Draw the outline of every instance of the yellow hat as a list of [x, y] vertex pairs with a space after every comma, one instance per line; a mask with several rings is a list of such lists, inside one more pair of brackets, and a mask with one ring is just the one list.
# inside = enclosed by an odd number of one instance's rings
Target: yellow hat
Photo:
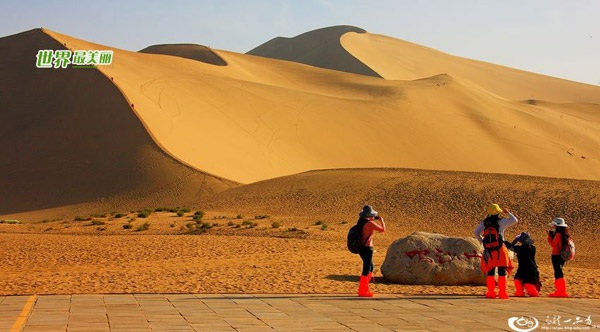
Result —
[[502, 210], [498, 204], [491, 204], [488, 209], [488, 215], [497, 215], [501, 213], [502, 211]]

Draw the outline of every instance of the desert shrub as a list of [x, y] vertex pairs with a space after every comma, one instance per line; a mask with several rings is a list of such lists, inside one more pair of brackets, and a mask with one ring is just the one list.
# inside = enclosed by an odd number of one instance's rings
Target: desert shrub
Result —
[[152, 212], [148, 209], [144, 209], [144, 210], [139, 211], [137, 216], [141, 218], [146, 218], [151, 215]]
[[292, 228], [288, 228], [287, 231], [294, 232], [298, 231], [299, 230], [295, 227], [290, 227]]
[[237, 219], [243, 219], [243, 215], [239, 214], [234, 218]]
[[266, 219], [270, 217], [267, 215], [258, 215], [254, 217], [256, 218], [255, 219], [261, 220], [259, 219]]
[[181, 211], [179, 211], [175, 214], [179, 217], [185, 216], [184, 215], [185, 213], [184, 212], [180, 210]]
[[136, 231], [144, 231], [149, 229], [150, 225], [150, 223], [149, 222], [145, 222], [145, 223], [141, 225], [136, 228]]
[[18, 220], [12, 219], [6, 219], [8, 220], [4, 220], [0, 221], [0, 223], [11, 224], [18, 224], [22, 223]]
[[253, 222], [249, 220], [244, 220], [242, 223], [243, 226], [249, 226], [253, 225]]
[[76, 221], [88, 221], [93, 219], [91, 217], [87, 217], [77, 216], [73, 219]]
[[115, 213], [114, 216], [114, 218], [121, 218], [125, 216], [125, 214], [121, 213]]
[[169, 211], [169, 208], [163, 207], [158, 207], [160, 208], [156, 208], [155, 207], [154, 212], [160, 212]]
[[191, 209], [189, 207], [184, 207], [179, 210], [185, 213], [187, 213], [191, 212]]
[[170, 226], [172, 228], [173, 228], [177, 225], [175, 223], [171, 223]]
[[92, 214], [91, 217], [96, 218], [105, 218], [106, 216], [106, 214], [104, 213], [95, 213], [97, 214]]
[[91, 225], [97, 225], [95, 226], [101, 225], [105, 225], [105, 222], [100, 220], [95, 219], [91, 221]]
[[168, 209], [168, 212], [175, 213], [180, 209], [177, 207], [176, 208], [172, 208]]
[[211, 224], [207, 222], [205, 222], [200, 225], [201, 230], [202, 229], [209, 229], [213, 227], [214, 226], [219, 225], [215, 223], [216, 224]]
[[323, 225], [324, 223], [324, 222], [320, 220], [316, 220], [318, 221], [315, 221], [315, 225]]
[[323, 230], [323, 231], [327, 229], [329, 227], [325, 224], [322, 224], [321, 226], [321, 230]]
[[271, 228], [277, 228], [281, 227], [281, 224], [278, 222], [273, 222], [271, 226], [273, 227]]
[[227, 225], [230, 226], [234, 226], [235, 224], [233, 221], [229, 221]]
[[184, 226], [189, 230], [193, 230], [194, 229], [196, 224], [194, 223], [188, 223]]
[[192, 219], [195, 221], [201, 221], [205, 214], [204, 211], [196, 211], [194, 214]]
[[130, 223], [126, 223], [128, 224], [124, 224], [122, 225], [123, 229], [130, 229], [134, 226]]

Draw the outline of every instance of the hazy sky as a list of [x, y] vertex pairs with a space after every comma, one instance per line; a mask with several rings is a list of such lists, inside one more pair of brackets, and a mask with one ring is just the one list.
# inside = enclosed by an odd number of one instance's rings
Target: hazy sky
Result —
[[282, 1], [255, 0], [251, 1], [168, 1], [148, 0], [114, 1], [107, 0], [87, 1], [0, 1], [0, 37], [42, 26], [58, 32], [90, 41], [131, 50], [138, 50], [152, 44], [185, 42], [208, 45], [214, 48], [240, 52], [245, 52], [276, 36], [292, 36], [321, 27], [344, 24], [358, 26], [371, 32], [403, 39], [453, 54], [592, 84], [600, 85], [600, 0], [485, 1], [481, 0], [398, 1], [314, 0]]

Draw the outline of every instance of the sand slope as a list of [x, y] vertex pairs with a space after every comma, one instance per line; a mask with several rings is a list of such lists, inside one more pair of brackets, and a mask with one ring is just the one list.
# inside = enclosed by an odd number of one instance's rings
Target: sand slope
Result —
[[[399, 167], [523, 174], [590, 179], [600, 179], [600, 124], [553, 107], [506, 100], [474, 83], [447, 75], [439, 75], [415, 81], [395, 81], [323, 69], [296, 63], [215, 50], [229, 65], [217, 66], [178, 57], [136, 53], [115, 49], [114, 64], [100, 69], [114, 80], [135, 106], [135, 111], [156, 141], [173, 156], [198, 169], [244, 183], [315, 169], [357, 167]], [[48, 31], [53, 37], [76, 49], [110, 48]]]
[[310, 65], [318, 67], [371, 76], [380, 77], [380, 75], [350, 54], [343, 48], [340, 42], [340, 38], [346, 33], [350, 32], [359, 33], [365, 33], [366, 31], [360, 28], [344, 25], [319, 29], [307, 32], [292, 38], [278, 37], [274, 38], [255, 48], [247, 52], [247, 54], [283, 60], [287, 60]]
[[413, 80], [444, 73], [457, 78], [468, 80], [504, 98], [515, 100], [538, 99], [557, 102], [582, 103], [591, 103], [600, 104], [600, 87], [556, 78], [475, 60], [454, 56], [429, 48], [391, 37], [377, 34], [348, 32], [341, 37], [341, 45], [352, 55], [371, 68], [385, 79], [396, 80]]
[[225, 66], [226, 62], [209, 48], [203, 45], [191, 44], [162, 44], [158, 45], [152, 45], [139, 51], [141, 53], [160, 54], [178, 56], [184, 58], [191, 59], [215, 65]]
[[102, 201], [104, 206], [116, 208], [137, 207], [142, 204], [179, 204], [196, 202], [208, 194], [231, 187], [234, 183], [205, 174], [183, 165], [166, 154], [154, 143], [117, 88], [96, 69], [36, 69], [35, 55], [39, 49], [62, 49], [62, 45], [38, 29], [29, 31], [0, 39], [0, 48], [4, 55], [0, 61], [0, 89], [2, 93], [0, 105], [0, 171], [1, 175], [0, 214], [9, 214], [21, 211], [35, 210], [73, 204]]

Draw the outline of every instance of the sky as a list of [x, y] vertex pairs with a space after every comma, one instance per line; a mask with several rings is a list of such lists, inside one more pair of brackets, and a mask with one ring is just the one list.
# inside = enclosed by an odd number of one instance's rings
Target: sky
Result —
[[220, 49], [243, 53], [277, 36], [291, 37], [310, 30], [335, 25], [354, 25], [370, 32], [394, 37], [437, 49], [446, 53], [596, 85], [600, 85], [600, 0], [501, 0], [441, 0], [389, 1], [327, 0], [177, 1], [140, 0], [118, 1], [107, 0], [97, 1], [40, 1], [0, 1], [0, 36], [6, 36], [38, 27], [42, 27], [78, 38], [110, 46], [136, 51], [153, 44], [176, 43], [196, 43]]

